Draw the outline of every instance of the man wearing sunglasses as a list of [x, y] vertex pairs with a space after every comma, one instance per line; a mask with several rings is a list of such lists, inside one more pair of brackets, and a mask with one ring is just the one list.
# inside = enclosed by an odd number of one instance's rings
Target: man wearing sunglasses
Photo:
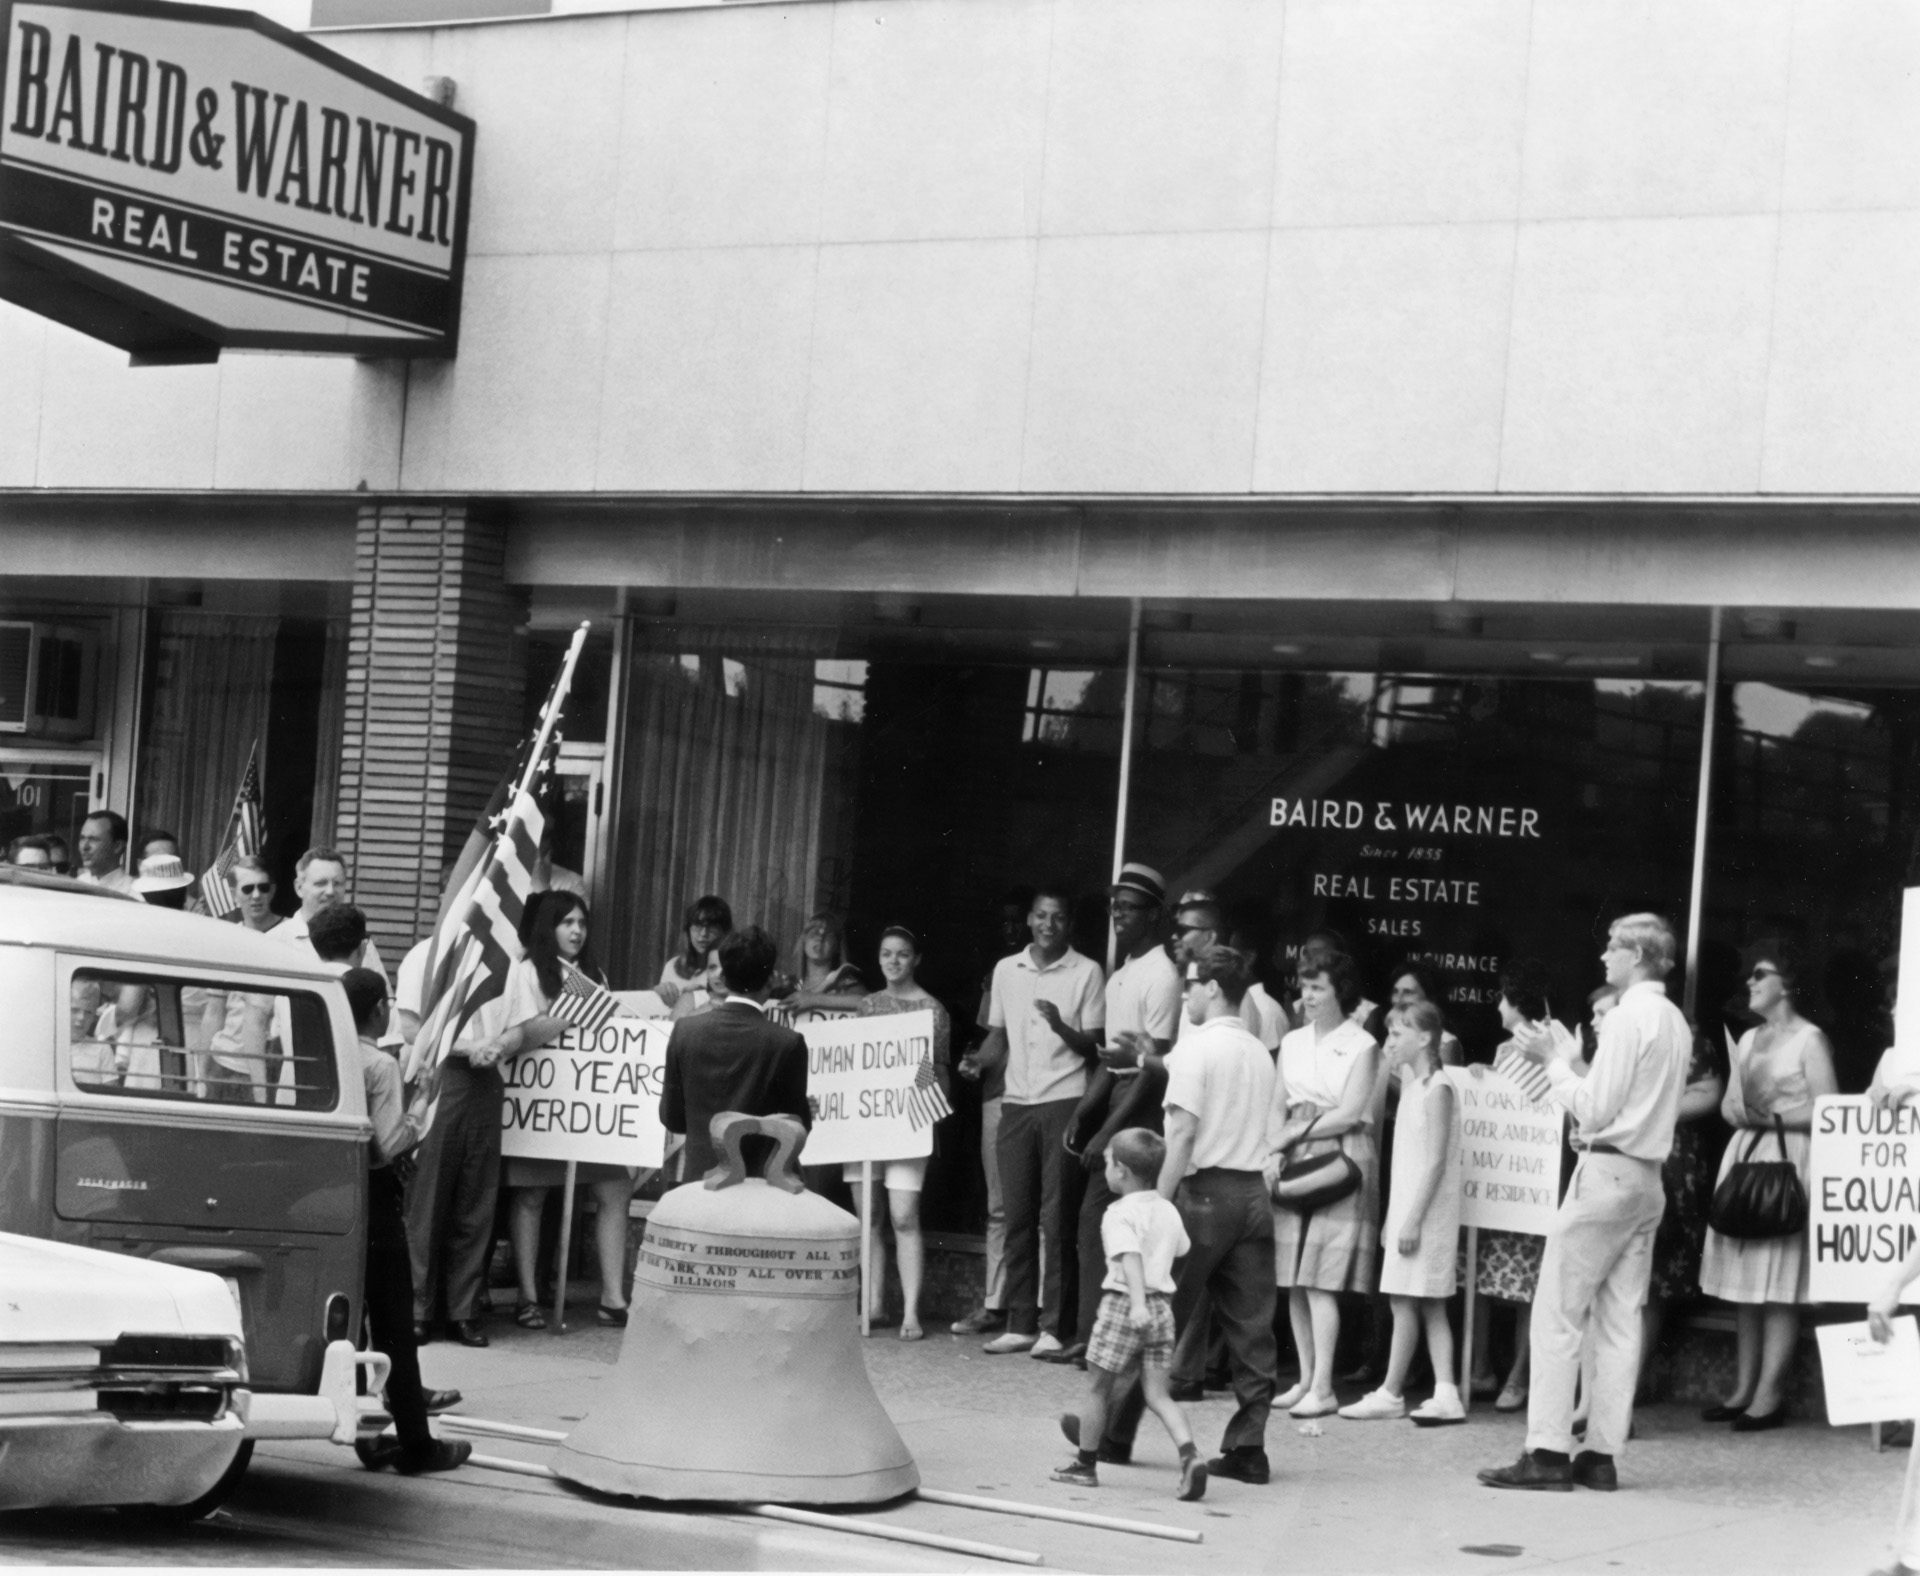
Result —
[[264, 933], [273, 929], [282, 922], [271, 906], [276, 884], [263, 861], [257, 856], [242, 856], [235, 861], [230, 878], [239, 905], [233, 915], [234, 921], [252, 930]]

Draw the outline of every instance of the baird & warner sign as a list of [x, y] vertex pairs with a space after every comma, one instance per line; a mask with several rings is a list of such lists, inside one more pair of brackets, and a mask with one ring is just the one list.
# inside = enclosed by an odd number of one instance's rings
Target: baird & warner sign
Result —
[[473, 122], [291, 31], [248, 13], [148, 0], [0, 0], [5, 99], [0, 101], [0, 296], [151, 360], [211, 360], [222, 347], [447, 357], [456, 349], [474, 138]]

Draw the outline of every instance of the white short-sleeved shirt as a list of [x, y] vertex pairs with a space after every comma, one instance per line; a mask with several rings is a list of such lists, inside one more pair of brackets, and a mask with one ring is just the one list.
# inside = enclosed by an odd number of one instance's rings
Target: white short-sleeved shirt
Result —
[[1240, 1016], [1250, 1031], [1272, 1052], [1277, 1052], [1280, 1042], [1291, 1029], [1291, 1021], [1284, 1006], [1269, 993], [1264, 986], [1256, 982], [1249, 989], [1242, 1003]]
[[396, 1009], [411, 1012], [417, 1017], [424, 1016], [424, 995], [426, 983], [426, 962], [433, 938], [429, 936], [416, 944], [406, 953], [399, 968], [393, 991], [393, 1004]]
[[[295, 913], [264, 934], [281, 944], [297, 947], [311, 956], [310, 923], [303, 913]], [[361, 965], [374, 971], [391, 987], [391, 980], [374, 941], [370, 935], [365, 944]]]
[[1168, 1082], [1164, 1102], [1167, 1108], [1185, 1110], [1197, 1119], [1197, 1129], [1187, 1174], [1214, 1168], [1245, 1172], [1261, 1172], [1271, 1152], [1269, 1133], [1276, 1073], [1273, 1059], [1263, 1044], [1238, 1017], [1222, 1017], [1196, 1026], [1167, 1061]]
[[1171, 1295], [1175, 1288], [1172, 1266], [1191, 1246], [1177, 1207], [1150, 1187], [1118, 1198], [1103, 1214], [1101, 1226], [1102, 1244], [1108, 1267], [1102, 1289], [1125, 1293], [1129, 1290], [1120, 1264], [1125, 1253], [1140, 1253], [1143, 1264], [1143, 1280], [1146, 1291]]
[[1185, 987], [1180, 972], [1163, 947], [1155, 946], [1143, 955], [1125, 960], [1106, 981], [1104, 996], [1105, 1027], [1109, 1044], [1116, 1043], [1118, 1033], [1137, 1032], [1171, 1043], [1178, 1032], [1183, 1013]]
[[1103, 978], [1099, 965], [1069, 947], [1058, 959], [1043, 966], [1037, 962], [1030, 947], [999, 962], [993, 972], [988, 1017], [989, 1026], [1006, 1030], [1009, 1048], [1004, 1099], [1010, 1104], [1029, 1105], [1078, 1098], [1086, 1091], [1087, 1061], [1050, 1028], [1035, 1006], [1042, 999], [1053, 1002], [1067, 1026], [1083, 1031], [1105, 1028]]

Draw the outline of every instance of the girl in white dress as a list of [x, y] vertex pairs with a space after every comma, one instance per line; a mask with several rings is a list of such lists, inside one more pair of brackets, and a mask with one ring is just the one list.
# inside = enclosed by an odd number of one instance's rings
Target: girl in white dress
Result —
[[1403, 1078], [1393, 1149], [1392, 1181], [1384, 1227], [1380, 1288], [1392, 1301], [1393, 1334], [1386, 1374], [1381, 1388], [1340, 1410], [1341, 1417], [1362, 1421], [1408, 1416], [1403, 1394], [1405, 1379], [1424, 1327], [1436, 1383], [1433, 1397], [1412, 1414], [1414, 1422], [1427, 1426], [1463, 1422], [1466, 1416], [1453, 1376], [1455, 1351], [1445, 1303], [1456, 1287], [1456, 1251], [1460, 1220], [1460, 1137], [1454, 1088], [1439, 1070], [1444, 1029], [1439, 1008], [1422, 1000], [1399, 1008], [1388, 1035], [1380, 1082]]

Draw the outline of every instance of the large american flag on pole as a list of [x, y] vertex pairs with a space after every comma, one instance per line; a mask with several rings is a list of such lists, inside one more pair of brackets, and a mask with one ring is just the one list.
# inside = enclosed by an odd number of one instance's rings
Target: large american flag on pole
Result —
[[250, 754], [228, 822], [226, 841], [215, 862], [201, 878], [202, 898], [211, 916], [220, 917], [233, 911], [239, 905], [230, 880], [234, 866], [242, 856], [258, 856], [264, 844], [264, 830], [256, 740]]

